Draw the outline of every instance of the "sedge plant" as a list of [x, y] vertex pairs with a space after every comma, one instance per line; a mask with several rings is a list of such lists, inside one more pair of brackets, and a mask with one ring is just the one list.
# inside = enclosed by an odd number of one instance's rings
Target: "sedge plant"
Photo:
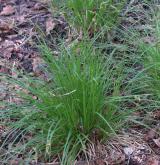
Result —
[[[3, 142], [0, 149], [7, 148], [6, 153], [2, 154], [1, 158], [5, 163], [12, 157], [23, 153], [27, 158], [36, 159], [43, 161], [51, 162], [54, 157], [58, 158], [62, 165], [69, 165], [73, 164], [78, 154], [86, 153], [85, 151], [87, 144], [93, 142], [94, 137], [98, 137], [97, 140], [100, 141], [106, 137], [115, 134], [118, 129], [126, 122], [127, 118], [131, 111], [127, 111], [126, 101], [132, 98], [126, 96], [122, 100], [121, 89], [124, 79], [125, 79], [123, 62], [115, 62], [113, 57], [114, 51], [108, 56], [102, 55], [100, 50], [93, 48], [92, 43], [88, 41], [82, 41], [76, 45], [70, 48], [62, 46], [61, 51], [58, 57], [53, 56], [52, 50], [45, 44], [40, 45], [42, 56], [46, 64], [44, 71], [48, 76], [48, 81], [27, 75], [22, 75], [17, 79], [9, 76], [5, 78], [11, 83], [14, 83], [19, 86], [19, 90], [17, 92], [18, 96], [24, 100], [19, 104], [8, 104], [4, 109], [0, 111], [1, 122], [10, 128], [10, 129]], [[123, 101], [124, 101], [124, 106], [122, 106]]]
[[[45, 63], [43, 70], [47, 77], [47, 81], [30, 75], [19, 74], [18, 78], [6, 76], [5, 80], [19, 87], [17, 94], [22, 100], [20, 104], [9, 103], [0, 110], [1, 125], [2, 124], [9, 128], [4, 139], [1, 143], [1, 152], [3, 148], [6, 151], [0, 154], [0, 160], [1, 164], [7, 164], [10, 159], [16, 158], [22, 156], [26, 161], [35, 159], [36, 161], [51, 162], [56, 158], [63, 165], [72, 165], [79, 155], [84, 156], [86, 161], [88, 158], [85, 152], [88, 143], [94, 143], [93, 139], [100, 141], [110, 136], [115, 135], [117, 130], [128, 120], [128, 117], [141, 98], [137, 94], [132, 96], [133, 89], [139, 85], [137, 81], [136, 76], [132, 79], [127, 79], [125, 68], [127, 61], [124, 60], [120, 61], [114, 59], [115, 49], [108, 54], [102, 53], [100, 49], [94, 47], [91, 41], [86, 40], [78, 43], [71, 47], [65, 47], [63, 44], [57, 57], [53, 55], [53, 51], [43, 42], [40, 46], [40, 50]], [[112, 1], [93, 0], [87, 1], [77, 0], [75, 1], [71, 0], [65, 1], [61, 0], [66, 4], [65, 9], [69, 10], [74, 19], [74, 23], [85, 31], [92, 28], [97, 30], [99, 27], [105, 25], [109, 28], [113, 25], [119, 13], [119, 5], [123, 3], [116, 3]], [[128, 102], [133, 103], [134, 107], [128, 106]]]

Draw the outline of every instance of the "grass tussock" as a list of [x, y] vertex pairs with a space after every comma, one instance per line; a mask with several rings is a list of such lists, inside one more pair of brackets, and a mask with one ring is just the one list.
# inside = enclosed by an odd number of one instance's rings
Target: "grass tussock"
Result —
[[[22, 152], [29, 152], [32, 156], [36, 153], [40, 154], [45, 153], [44, 159], [49, 160], [54, 155], [59, 155], [61, 159], [62, 164], [70, 163], [75, 160], [78, 153], [84, 152], [87, 144], [93, 142], [96, 136], [98, 141], [100, 141], [105, 137], [113, 134], [125, 123], [130, 112], [126, 110], [128, 108], [121, 106], [123, 102], [132, 98], [130, 96], [122, 98], [120, 91], [125, 78], [123, 62], [115, 63], [113, 56], [114, 50], [109, 58], [101, 54], [100, 51], [93, 48], [90, 42], [82, 42], [71, 48], [62, 47], [59, 57], [54, 57], [51, 50], [45, 45], [41, 45], [41, 49], [43, 57], [47, 65], [45, 69], [50, 76], [50, 80], [48, 82], [29, 76], [23, 76], [23, 79], [17, 79], [11, 78], [11, 81], [19, 85], [21, 89], [19, 94], [24, 100], [23, 104], [15, 105], [11, 104], [5, 112], [1, 113], [1, 117], [6, 120], [12, 119], [8, 125], [14, 130], [18, 130], [21, 132], [15, 135], [14, 139], [15, 139], [10, 147], [10, 151], [13, 155]], [[31, 140], [27, 140], [21, 141], [24, 134], [30, 136]], [[7, 137], [3, 147], [10, 138], [10, 136]], [[18, 143], [22, 144], [15, 148], [13, 147]], [[26, 93], [22, 92], [24, 88]]]

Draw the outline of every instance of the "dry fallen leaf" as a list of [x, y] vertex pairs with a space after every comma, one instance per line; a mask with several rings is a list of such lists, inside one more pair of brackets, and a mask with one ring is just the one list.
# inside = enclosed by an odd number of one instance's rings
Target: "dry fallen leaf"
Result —
[[56, 25], [56, 24], [52, 18], [49, 18], [46, 22], [46, 33], [47, 35], [51, 33], [49, 32], [54, 29]]
[[0, 20], [0, 33], [4, 31], [9, 31], [10, 29], [10, 25], [5, 22]]
[[145, 165], [160, 165], [160, 161], [159, 158], [155, 157], [151, 157], [147, 160], [147, 164]]
[[109, 155], [107, 160], [108, 164], [112, 165], [119, 164], [123, 164], [125, 161], [125, 155], [123, 153], [116, 151], [113, 150], [110, 155], [110, 157]]
[[11, 20], [7, 20], [3, 21], [5, 20], [0, 20], [0, 34], [4, 35], [3, 36], [8, 33], [12, 31], [14, 24], [14, 19], [9, 19]]
[[156, 130], [154, 129], [152, 129], [146, 134], [145, 139], [147, 141], [154, 139], [156, 135]]
[[10, 69], [0, 65], [0, 73], [11, 74], [11, 70]]
[[9, 59], [11, 58], [12, 51], [14, 50], [14, 45], [15, 47], [14, 42], [15, 41], [5, 40], [4, 43], [1, 44], [0, 49], [2, 53], [4, 58]]
[[154, 119], [160, 119], [160, 110], [157, 110], [152, 113], [154, 114], [152, 114]]
[[160, 148], [160, 138], [156, 139], [153, 139], [154, 143]]
[[7, 16], [13, 14], [15, 11], [14, 7], [10, 5], [6, 5], [8, 6], [5, 6], [0, 14], [0, 15]]
[[46, 9], [46, 5], [42, 3], [36, 3], [33, 8], [35, 10], [41, 10]]
[[18, 22], [20, 25], [26, 23], [27, 19], [26, 21], [25, 15], [19, 15], [21, 16], [17, 16], [16, 18]]

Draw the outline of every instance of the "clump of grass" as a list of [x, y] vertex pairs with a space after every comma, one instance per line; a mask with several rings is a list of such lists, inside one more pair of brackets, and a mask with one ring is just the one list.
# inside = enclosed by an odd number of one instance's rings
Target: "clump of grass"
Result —
[[[14, 136], [12, 141], [8, 148], [11, 155], [15, 155], [25, 153], [24, 155], [30, 156], [33, 160], [33, 156], [37, 155], [44, 158], [41, 160], [51, 161], [54, 156], [58, 156], [60, 158], [61, 164], [72, 164], [76, 158], [77, 155], [85, 151], [86, 144], [91, 142], [94, 137], [98, 137], [97, 140], [101, 141], [105, 136], [110, 136], [116, 132], [126, 120], [131, 111], [126, 111], [127, 107], [122, 107], [122, 102], [120, 90], [122, 86], [125, 77], [123, 73], [123, 63], [115, 63], [111, 53], [109, 57], [101, 55], [100, 51], [93, 48], [91, 43], [87, 41], [78, 44], [70, 48], [62, 48], [60, 54], [57, 58], [53, 56], [52, 52], [45, 44], [41, 45], [41, 49], [44, 60], [47, 64], [47, 68], [45, 68], [48, 72], [50, 79], [48, 82], [29, 76], [23, 76], [17, 80], [13, 78], [8, 79], [19, 85], [21, 89], [19, 94], [24, 101], [21, 105], [11, 104], [5, 111], [1, 111], [1, 119], [10, 122], [4, 123], [10, 127], [11, 127], [11, 130], [20, 132]], [[2, 148], [5, 146], [10, 139], [12, 133], [10, 133], [3, 143]], [[124, 101], [131, 99], [125, 96]], [[25, 135], [29, 136], [29, 140], [25, 139]], [[21, 91], [25, 88], [25, 93]], [[10, 156], [4, 160], [9, 159]]]
[[143, 40], [140, 44], [140, 47], [143, 52], [144, 66], [149, 79], [149, 83], [150, 89], [154, 96], [155, 95], [159, 100], [160, 96], [160, 87], [159, 83], [160, 79], [160, 43], [159, 37], [160, 39], [160, 28], [159, 13], [155, 15], [155, 19], [152, 21], [154, 21], [153, 26], [153, 30], [151, 32], [154, 39], [153, 41], [145, 44]]
[[[126, 2], [126, 0], [116, 1], [117, 2], [110, 0], [75, 0], [69, 0], [61, 2], [62, 1], [52, 0], [53, 4], [53, 6], [57, 6], [58, 8], [62, 8], [62, 10], [66, 17], [68, 21], [72, 23], [76, 28], [81, 29], [82, 29], [84, 33], [89, 31], [93, 33], [97, 31], [101, 30], [102, 27], [106, 29], [106, 30], [110, 30], [111, 28], [115, 26], [115, 25], [118, 21], [119, 15]], [[63, 3], [63, 8], [62, 6]]]

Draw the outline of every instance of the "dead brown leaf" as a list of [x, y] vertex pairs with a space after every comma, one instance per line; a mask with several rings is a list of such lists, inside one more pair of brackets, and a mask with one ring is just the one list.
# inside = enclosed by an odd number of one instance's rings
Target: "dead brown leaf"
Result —
[[157, 110], [153, 112], [153, 117], [154, 119], [158, 119], [159, 121], [160, 117], [160, 110]]
[[151, 129], [146, 135], [145, 137], [144, 137], [146, 141], [148, 141], [154, 139], [156, 135], [156, 130], [155, 129]]
[[5, 67], [5, 66], [0, 65], [0, 73], [11, 74], [11, 70], [10, 69]]
[[3, 34], [4, 36], [4, 34], [9, 32], [12, 31], [13, 26], [14, 24], [14, 20], [8, 20], [6, 21], [0, 20], [0, 34]]
[[13, 41], [7, 40], [6, 39], [2, 45], [1, 43], [0, 49], [2, 53], [4, 58], [9, 59], [11, 58], [12, 51], [14, 50], [14, 46], [15, 46]]
[[17, 16], [16, 19], [19, 23], [19, 25], [26, 23], [27, 19], [26, 21], [25, 15], [19, 15], [21, 16]]
[[11, 15], [15, 13], [15, 8], [13, 6], [9, 5], [5, 6], [0, 14], [1, 16], [4, 15], [2, 16], [7, 16]]
[[48, 18], [47, 22], [46, 20], [46, 33], [47, 35], [51, 33], [49, 32], [54, 29], [56, 25], [55, 21], [51, 18]]
[[122, 164], [125, 162], [125, 155], [123, 153], [115, 151], [113, 151], [109, 157], [110, 158], [106, 161], [111, 165], [115, 165]]
[[160, 161], [159, 158], [155, 157], [150, 157], [147, 161], [147, 165], [160, 165]]
[[160, 148], [160, 138], [156, 139], [153, 139], [154, 143]]
[[5, 22], [0, 20], [0, 32], [7, 31], [11, 30], [10, 29], [10, 25]]
[[33, 10], [41, 10], [46, 9], [46, 6], [42, 3], [36, 3], [33, 8], [35, 9]]

